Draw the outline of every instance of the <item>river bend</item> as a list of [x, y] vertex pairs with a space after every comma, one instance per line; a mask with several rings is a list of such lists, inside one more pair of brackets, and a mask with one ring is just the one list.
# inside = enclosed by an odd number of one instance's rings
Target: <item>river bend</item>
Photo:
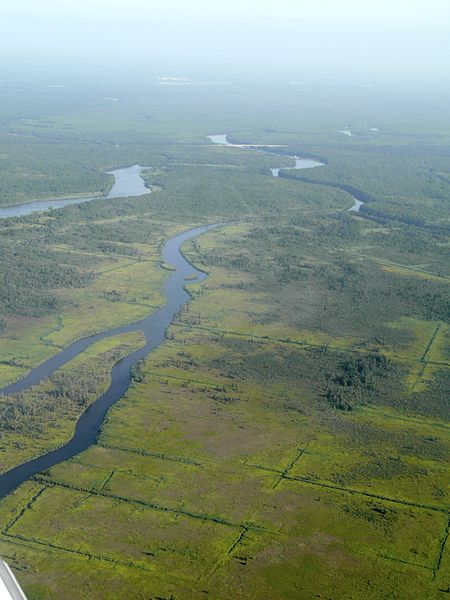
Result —
[[186, 281], [199, 282], [205, 279], [207, 275], [193, 267], [183, 256], [180, 249], [183, 243], [207, 231], [216, 228], [217, 223], [194, 228], [169, 239], [165, 244], [162, 251], [163, 260], [174, 267], [164, 286], [166, 304], [145, 318], [134, 323], [112, 329], [74, 342], [59, 353], [34, 369], [22, 379], [0, 390], [0, 394], [10, 394], [21, 391], [39, 383], [95, 342], [122, 333], [140, 331], [144, 333], [146, 340], [145, 346], [124, 358], [113, 366], [111, 374], [111, 382], [108, 390], [95, 401], [82, 415], [77, 422], [72, 439], [64, 445], [41, 456], [13, 468], [0, 476], [0, 498], [4, 497], [16, 489], [17, 487], [42, 471], [73, 457], [93, 445], [96, 441], [108, 410], [126, 393], [131, 382], [131, 368], [137, 361], [145, 359], [147, 355], [163, 343], [167, 329], [180, 309], [189, 301], [191, 295], [185, 290]]
[[[253, 149], [270, 151], [275, 148], [283, 148], [283, 145], [251, 144], [234, 144], [229, 142], [227, 134], [216, 134], [207, 136], [210, 141], [215, 144], [229, 147], [245, 149]], [[302, 170], [325, 166], [325, 163], [309, 158], [303, 158], [296, 156], [290, 156], [295, 162], [293, 167], [276, 167], [269, 169], [274, 177], [279, 177], [280, 171]], [[321, 185], [327, 185], [350, 193], [354, 202], [353, 206], [347, 210], [358, 213], [361, 207], [364, 203], [362, 196], [356, 189], [350, 189], [350, 186], [340, 186], [326, 182]], [[321, 182], [310, 180], [305, 182], [319, 185]]]
[[[162, 249], [162, 259], [175, 268], [165, 283], [166, 304], [142, 320], [102, 332], [76, 341], [32, 370], [24, 377], [0, 390], [0, 394], [7, 395], [19, 392], [38, 384], [94, 343], [117, 334], [140, 331], [144, 333], [146, 341], [144, 347], [128, 355], [112, 367], [110, 387], [81, 416], [76, 424], [74, 435], [65, 445], [11, 469], [0, 476], [0, 498], [5, 497], [23, 483], [44, 470], [73, 457], [95, 444], [108, 411], [127, 391], [131, 382], [131, 368], [136, 362], [145, 358], [164, 342], [167, 329], [180, 309], [189, 301], [190, 296], [185, 288], [186, 280], [200, 282], [208, 276], [196, 269], [185, 259], [180, 250], [182, 243], [218, 226], [214, 224], [197, 227], [169, 239]], [[143, 166], [134, 166], [109, 172], [115, 176], [115, 183], [105, 199], [142, 195], [150, 192], [141, 177]], [[0, 219], [81, 203], [100, 198], [91, 196], [84, 198], [38, 201], [12, 206], [0, 209]], [[281, 170], [292, 170], [307, 169], [324, 166], [324, 163], [312, 159], [293, 156], [294, 164], [291, 168], [271, 168], [272, 175], [277, 178]], [[268, 149], [280, 146], [254, 145], [236, 145], [229, 142], [225, 134], [207, 136], [213, 143], [240, 148]], [[359, 211], [362, 202], [354, 198], [356, 204], [350, 210]]]

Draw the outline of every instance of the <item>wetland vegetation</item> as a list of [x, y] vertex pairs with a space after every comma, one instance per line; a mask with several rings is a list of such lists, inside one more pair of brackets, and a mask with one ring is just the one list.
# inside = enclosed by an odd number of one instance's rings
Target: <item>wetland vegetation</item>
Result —
[[[30, 600], [65, 598], [285, 599], [334, 598], [442, 598], [450, 587], [449, 504], [449, 270], [450, 130], [445, 122], [446, 99], [436, 103], [433, 115], [426, 112], [427, 98], [418, 96], [409, 112], [395, 98], [388, 114], [380, 107], [383, 91], [360, 89], [261, 89], [152, 86], [137, 90], [58, 90], [58, 98], [31, 82], [19, 104], [12, 86], [0, 88], [7, 116], [0, 123], [0, 198], [3, 205], [59, 195], [107, 193], [111, 183], [106, 171], [136, 163], [149, 166], [142, 175], [153, 194], [92, 202], [0, 221], [0, 388], [12, 383], [77, 339], [144, 318], [164, 304], [163, 285], [172, 272], [160, 255], [164, 242], [176, 233], [211, 222], [223, 225], [183, 245], [185, 258], [209, 277], [201, 282], [185, 280], [192, 300], [179, 311], [166, 334], [166, 341], [133, 368], [131, 387], [108, 414], [97, 442], [84, 452], [35, 476], [0, 501], [0, 554], [9, 561]], [[69, 441], [80, 414], [108, 388], [113, 365], [144, 343], [136, 331], [97, 342], [36, 387], [0, 398], [0, 468], [2, 472]], [[206, 136], [224, 130], [234, 144], [284, 145], [284, 149], [216, 146]], [[313, 157], [325, 164], [310, 171], [294, 171], [291, 156]], [[370, 213], [351, 213], [353, 188], [365, 195]], [[337, 133], [352, 114], [352, 137]], [[380, 125], [376, 136], [364, 126], [369, 119]], [[105, 104], [103, 96], [122, 98]]]

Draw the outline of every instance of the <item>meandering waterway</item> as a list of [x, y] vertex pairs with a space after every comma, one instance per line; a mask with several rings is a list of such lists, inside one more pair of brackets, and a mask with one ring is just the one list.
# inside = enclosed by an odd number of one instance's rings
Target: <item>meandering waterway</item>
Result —
[[[162, 259], [175, 268], [166, 281], [164, 288], [166, 304], [142, 320], [90, 336], [74, 342], [60, 352], [32, 370], [24, 377], [0, 390], [0, 394], [7, 395], [19, 392], [38, 384], [95, 342], [118, 334], [139, 331], [144, 333], [146, 340], [144, 347], [132, 353], [112, 367], [110, 387], [79, 418], [72, 439], [63, 446], [11, 469], [0, 476], [0, 499], [10, 493], [23, 483], [44, 470], [73, 457], [95, 444], [107, 412], [127, 391], [131, 382], [131, 368], [136, 362], [145, 358], [164, 342], [167, 329], [180, 309], [189, 301], [190, 297], [185, 289], [186, 281], [203, 281], [207, 275], [196, 269], [185, 259], [180, 250], [183, 243], [211, 229], [216, 228], [217, 223], [193, 228], [168, 240], [162, 249]], [[150, 192], [140, 175], [144, 167], [134, 166], [109, 172], [115, 176], [115, 182], [111, 190], [104, 200], [130, 196], [139, 196]], [[41, 211], [89, 201], [100, 197], [91, 197], [37, 201], [0, 209], [0, 218], [26, 215], [36, 211]], [[225, 134], [207, 136], [213, 143], [240, 148], [270, 149], [278, 146], [244, 144], [240, 145], [231, 144]], [[325, 165], [321, 161], [293, 156], [294, 165], [286, 169], [309, 169]], [[358, 211], [363, 202], [355, 198], [355, 205], [350, 210]], [[275, 167], [270, 170], [273, 176], [278, 177], [281, 169]]]
[[49, 359], [34, 369], [22, 379], [0, 390], [0, 394], [10, 394], [18, 392], [37, 384], [45, 378], [50, 376], [59, 368], [77, 356], [94, 342], [122, 333], [140, 331], [144, 333], [146, 340], [145, 346], [122, 359], [112, 368], [110, 385], [107, 391], [85, 411], [77, 422], [74, 435], [70, 441], [61, 447], [14, 468], [0, 476], [0, 498], [4, 497], [36, 474], [76, 455], [85, 450], [95, 443], [106, 415], [111, 406], [124, 396], [131, 382], [131, 368], [138, 361], [146, 358], [148, 354], [161, 345], [165, 339], [165, 333], [177, 313], [190, 300], [190, 294], [185, 290], [186, 280], [200, 282], [206, 278], [206, 274], [196, 269], [185, 259], [180, 250], [183, 243], [211, 229], [216, 228], [216, 223], [194, 228], [167, 240], [162, 251], [162, 257], [165, 262], [171, 264], [175, 269], [166, 280], [164, 288], [166, 299], [166, 304], [142, 320], [97, 334], [72, 343], [57, 355]]
[[[310, 169], [325, 166], [325, 163], [309, 158], [303, 158], [296, 156], [289, 156], [296, 162], [292, 167], [276, 167], [269, 169], [274, 177], [279, 177], [280, 171]], [[268, 151], [272, 148], [282, 148], [282, 145], [245, 144], [236, 144], [230, 143], [226, 134], [216, 134], [207, 136], [209, 140], [215, 144], [236, 148], [244, 148], [257, 149], [261, 151], [268, 149]], [[354, 212], [359, 212], [364, 203], [361, 199], [356, 198], [355, 195], [351, 195], [355, 204], [347, 210]], [[322, 184], [352, 193], [344, 186], [334, 185], [325, 182]], [[309, 180], [308, 183], [319, 184], [322, 182], [316, 182]], [[356, 195], [356, 190], [353, 191]]]

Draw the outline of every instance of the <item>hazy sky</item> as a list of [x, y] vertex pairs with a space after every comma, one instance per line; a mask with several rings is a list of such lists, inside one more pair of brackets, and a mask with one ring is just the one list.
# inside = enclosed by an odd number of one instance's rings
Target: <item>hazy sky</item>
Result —
[[17, 62], [48, 66], [79, 65], [86, 69], [90, 65], [109, 64], [113, 69], [133, 60], [139, 67], [146, 66], [154, 72], [180, 74], [226, 67], [230, 73], [231, 68], [265, 67], [269, 70], [280, 64], [294, 79], [317, 71], [338, 76], [350, 72], [366, 73], [368, 78], [381, 72], [416, 74], [420, 76], [435, 73], [448, 78], [450, 62], [450, 0], [159, 0], [0, 0], [0, 62], [12, 66]]

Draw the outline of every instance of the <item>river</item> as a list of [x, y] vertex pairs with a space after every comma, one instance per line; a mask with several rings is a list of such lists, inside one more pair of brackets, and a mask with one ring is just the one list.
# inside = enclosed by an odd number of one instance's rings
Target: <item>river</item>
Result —
[[38, 366], [22, 379], [0, 390], [1, 394], [9, 394], [23, 390], [39, 383], [95, 342], [120, 333], [142, 331], [146, 339], [145, 346], [122, 359], [112, 368], [110, 385], [107, 391], [101, 396], [85, 411], [77, 422], [74, 435], [71, 440], [61, 447], [11, 469], [0, 476], [0, 498], [5, 497], [23, 483], [38, 473], [74, 456], [85, 450], [95, 443], [106, 415], [111, 406], [125, 395], [131, 382], [131, 368], [138, 361], [143, 359], [164, 342], [166, 330], [178, 312], [190, 300], [190, 294], [185, 290], [186, 280], [200, 282], [206, 278], [206, 274], [196, 269], [185, 259], [180, 250], [183, 243], [209, 230], [216, 228], [216, 223], [191, 229], [168, 240], [163, 247], [162, 254], [163, 260], [175, 268], [166, 281], [164, 288], [166, 299], [166, 304], [142, 320], [97, 334], [72, 343], [58, 354]]
[[[274, 177], [279, 177], [280, 171], [293, 170], [299, 170], [310, 169], [318, 167], [325, 166], [325, 163], [309, 158], [301, 158], [297, 156], [290, 156], [296, 163], [291, 167], [276, 167], [269, 169]], [[281, 145], [245, 144], [236, 144], [230, 143], [226, 134], [215, 134], [207, 136], [212, 143], [229, 147], [238, 148], [257, 149], [263, 152], [265, 148], [275, 148], [284, 147]], [[354, 203], [348, 210], [359, 214], [361, 206], [363, 206], [364, 202], [352, 195]], [[349, 192], [345, 188], [346, 186], [332, 185], [326, 182], [322, 184]], [[308, 183], [321, 185], [320, 181], [317, 182], [309, 180]]]
[[[0, 394], [6, 395], [16, 393], [36, 385], [97, 341], [122, 333], [141, 331], [145, 334], [146, 342], [144, 347], [132, 353], [113, 366], [111, 373], [111, 383], [107, 391], [96, 400], [82, 415], [77, 422], [73, 438], [63, 446], [13, 468], [0, 476], [0, 498], [5, 497], [23, 483], [44, 470], [73, 457], [87, 449], [96, 442], [107, 412], [127, 391], [131, 382], [131, 368], [138, 361], [144, 359], [164, 342], [167, 329], [180, 309], [189, 301], [190, 297], [185, 288], [186, 280], [200, 282], [206, 278], [206, 274], [194, 268], [183, 256], [180, 249], [184, 242], [218, 226], [216, 223], [195, 228], [167, 240], [162, 250], [162, 259], [175, 268], [166, 281], [164, 287], [166, 304], [145, 318], [137, 322], [105, 331], [74, 342], [52, 357], [32, 370], [24, 377], [0, 390]], [[102, 199], [144, 195], [150, 192], [141, 177], [143, 167], [136, 165], [111, 172], [116, 179], [110, 193]], [[91, 197], [84, 198], [38, 201], [0, 209], [0, 218], [25, 215], [34, 212], [86, 202], [97, 198]], [[235, 145], [228, 142], [226, 134], [208, 136], [213, 143], [240, 148], [252, 148], [261, 149], [280, 146], [254, 145]], [[324, 163], [311, 159], [292, 156], [295, 165], [286, 169], [306, 169], [324, 166]], [[358, 211], [363, 202], [355, 199], [355, 206], [350, 209]], [[273, 167], [271, 175], [278, 177], [281, 169]]]
[[37, 200], [0, 208], [0, 219], [24, 216], [36, 212], [60, 208], [71, 205], [85, 203], [97, 199], [110, 199], [129, 196], [139, 196], [150, 193], [150, 189], [146, 187], [145, 183], [141, 176], [141, 172], [146, 168], [139, 165], [119, 169], [107, 172], [115, 177], [114, 183], [109, 193], [105, 196], [92, 195], [88, 196], [56, 199]]
[[307, 158], [302, 158], [295, 156], [291, 157], [295, 160], [295, 164], [293, 167], [273, 168], [270, 169], [274, 177], [278, 177], [280, 170], [297, 170], [310, 169], [322, 166], [325, 166], [325, 164], [316, 160]]

